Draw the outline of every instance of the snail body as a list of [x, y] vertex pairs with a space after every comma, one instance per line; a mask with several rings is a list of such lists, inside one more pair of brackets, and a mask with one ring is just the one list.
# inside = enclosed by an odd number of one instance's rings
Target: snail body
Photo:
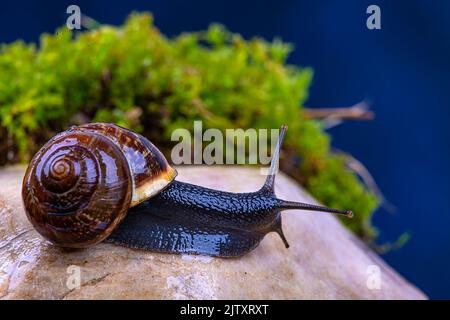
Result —
[[30, 163], [24, 178], [22, 194], [27, 216], [38, 232], [47, 239], [59, 246], [81, 248], [93, 245], [103, 240], [128, 247], [168, 253], [187, 253], [226, 257], [241, 256], [256, 248], [267, 233], [273, 231], [279, 234], [286, 247], [290, 247], [282, 231], [281, 210], [295, 209], [330, 212], [351, 216], [352, 212], [278, 199], [274, 192], [274, 183], [281, 144], [286, 127], [283, 127], [265, 184], [259, 191], [247, 193], [234, 193], [215, 190], [174, 180], [177, 174], [157, 148], [141, 135], [112, 124], [88, 124], [72, 128], [54, 137], [38, 152]]

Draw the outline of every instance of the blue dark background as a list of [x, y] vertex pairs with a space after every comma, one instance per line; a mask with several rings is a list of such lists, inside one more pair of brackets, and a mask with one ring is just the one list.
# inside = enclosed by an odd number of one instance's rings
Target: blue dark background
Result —
[[[257, 35], [269, 39], [277, 36], [294, 44], [296, 49], [288, 61], [293, 64], [313, 67], [315, 74], [307, 106], [347, 106], [368, 98], [376, 115], [376, 120], [371, 122], [348, 122], [331, 130], [334, 146], [349, 152], [364, 163], [374, 176], [386, 197], [398, 207], [397, 213], [391, 214], [381, 209], [375, 214], [374, 221], [381, 231], [380, 242], [395, 240], [402, 232], [411, 231], [412, 239], [402, 249], [385, 254], [384, 258], [395, 268], [432, 298], [450, 298], [450, 173], [449, 129], [450, 110], [450, 1], [349, 1], [335, 0], [281, 1], [187, 1], [183, 0], [163, 1], [126, 1], [114, 4], [109, 1], [34, 1], [19, 0], [0, 4], [0, 42], [10, 42], [19, 38], [29, 41], [37, 41], [41, 32], [51, 32], [66, 21], [66, 7], [71, 4], [79, 5], [82, 12], [103, 23], [121, 24], [131, 10], [153, 11], [156, 25], [167, 35], [175, 35], [181, 32], [203, 29], [211, 22], [219, 22], [248, 38]], [[375, 3], [381, 7], [382, 30], [368, 30], [366, 26], [366, 7]]]

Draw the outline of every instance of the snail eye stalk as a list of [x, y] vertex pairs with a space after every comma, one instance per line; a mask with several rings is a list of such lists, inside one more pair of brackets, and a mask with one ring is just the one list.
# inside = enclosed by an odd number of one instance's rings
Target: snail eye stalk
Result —
[[[279, 159], [282, 143], [287, 129], [287, 125], [282, 125], [278, 141], [272, 157], [268, 175], [264, 184], [260, 191], [271, 194], [271, 195], [275, 195], [274, 186], [275, 188], [275, 181], [276, 173], [279, 167]], [[349, 210], [342, 210], [315, 205], [304, 203], [283, 200], [278, 198], [279, 202], [277, 208], [281, 210], [303, 210], [325, 212], [329, 213], [333, 213], [345, 216], [351, 218], [353, 217], [353, 212]]]

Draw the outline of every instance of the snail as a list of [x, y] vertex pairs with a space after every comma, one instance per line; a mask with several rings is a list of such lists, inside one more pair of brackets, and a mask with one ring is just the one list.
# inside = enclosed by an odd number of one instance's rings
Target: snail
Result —
[[267, 233], [274, 231], [280, 236], [285, 246], [290, 247], [282, 231], [281, 211], [295, 209], [336, 213], [351, 217], [352, 212], [278, 199], [275, 195], [274, 184], [282, 140], [287, 127], [283, 125], [272, 159], [268, 175], [264, 184], [259, 191], [246, 193], [234, 193], [215, 190], [175, 180], [178, 171], [171, 167], [161, 152], [147, 138], [114, 124], [92, 123], [72, 127], [54, 137], [41, 148], [32, 159], [26, 171], [23, 182], [22, 197], [27, 216], [34, 227], [44, 238], [61, 247], [85, 248], [105, 240], [112, 243], [134, 248], [167, 253], [201, 254], [222, 257], [234, 257], [244, 255], [257, 247]]

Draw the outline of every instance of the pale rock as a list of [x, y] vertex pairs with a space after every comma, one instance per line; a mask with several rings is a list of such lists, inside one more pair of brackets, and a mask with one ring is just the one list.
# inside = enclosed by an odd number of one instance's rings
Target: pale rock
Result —
[[[49, 243], [35, 232], [24, 213], [21, 197], [21, 185], [25, 167], [12, 167], [0, 170], [0, 298], [7, 299], [422, 299], [426, 297], [422, 292], [408, 282], [354, 236], [347, 231], [334, 216], [329, 214], [295, 211], [283, 212], [283, 228], [291, 247], [287, 250], [276, 233], [268, 234], [256, 250], [240, 258], [226, 259], [198, 256], [163, 254], [130, 249], [110, 244], [102, 243], [91, 248], [80, 250], [64, 250]], [[240, 167], [200, 167], [180, 167], [178, 179], [213, 188], [236, 192], [253, 191], [260, 187], [265, 178], [255, 169]], [[276, 180], [276, 192], [280, 198], [312, 203], [316, 202], [296, 183], [281, 173]], [[80, 273], [80, 286], [76, 287], [76, 273]], [[377, 288], [377, 269], [382, 280]]]

